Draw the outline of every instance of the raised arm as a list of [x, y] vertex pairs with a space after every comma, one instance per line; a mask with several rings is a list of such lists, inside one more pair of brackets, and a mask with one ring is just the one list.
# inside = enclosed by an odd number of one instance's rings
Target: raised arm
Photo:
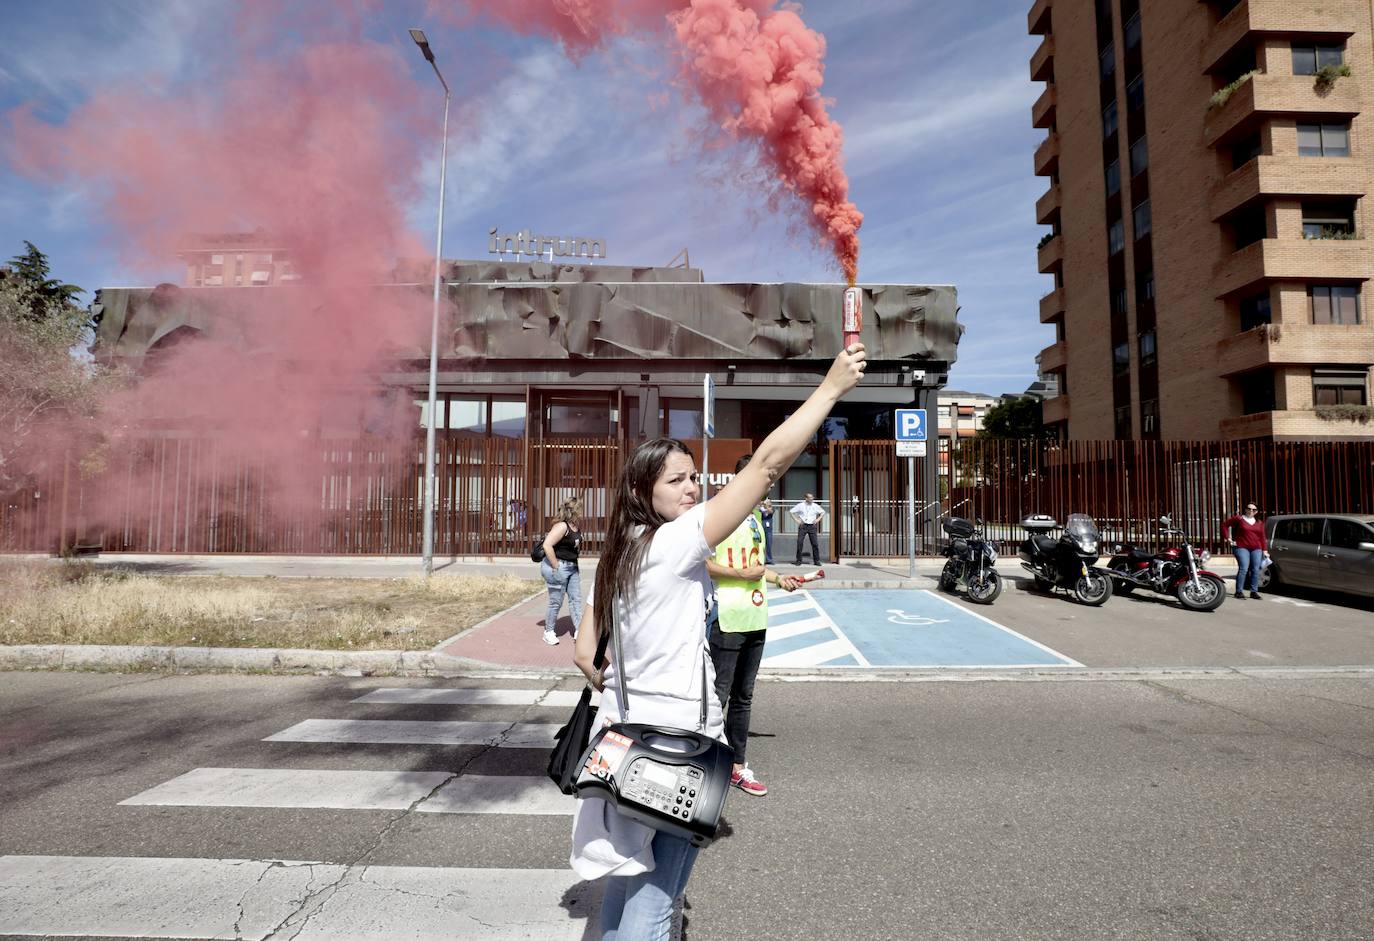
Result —
[[812, 439], [836, 403], [858, 384], [864, 373], [866, 354], [862, 343], [856, 343], [838, 356], [817, 388], [796, 412], [764, 439], [747, 466], [705, 504], [704, 535], [709, 545], [714, 546], [727, 537], [742, 522]]

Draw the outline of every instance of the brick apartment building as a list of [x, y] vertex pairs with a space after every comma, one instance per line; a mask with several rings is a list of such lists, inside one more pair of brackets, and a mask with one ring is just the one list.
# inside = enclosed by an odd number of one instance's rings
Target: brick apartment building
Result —
[[1046, 84], [1032, 111], [1033, 125], [1048, 131], [1034, 155], [1034, 171], [1051, 182], [1036, 206], [1037, 220], [1051, 228], [1038, 250], [1039, 271], [1054, 276], [1053, 290], [1040, 301], [1040, 321], [1055, 324], [1056, 342], [1041, 352], [1041, 370], [1058, 378], [1060, 395], [1044, 401], [1044, 420], [1071, 438], [1334, 439], [1374, 437], [1370, 380], [1374, 341], [1370, 312], [1374, 249], [1365, 237], [1373, 220], [1364, 197], [1374, 189], [1374, 131], [1363, 100], [1374, 106], [1374, 37], [1369, 0], [1036, 0], [1028, 15], [1029, 33], [1044, 37], [1029, 63], [1031, 78]]

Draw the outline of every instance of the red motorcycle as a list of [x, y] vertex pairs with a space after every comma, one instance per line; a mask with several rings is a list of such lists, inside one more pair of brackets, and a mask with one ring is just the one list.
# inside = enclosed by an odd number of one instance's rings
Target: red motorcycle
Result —
[[1196, 611], [1213, 611], [1225, 601], [1225, 583], [1219, 575], [1201, 568], [1212, 558], [1209, 551], [1195, 551], [1184, 532], [1173, 527], [1170, 517], [1160, 517], [1161, 538], [1172, 535], [1179, 537], [1179, 543], [1153, 554], [1129, 544], [1116, 546], [1108, 567], [1113, 577], [1115, 594], [1126, 595], [1138, 587], [1177, 598], [1183, 607]]

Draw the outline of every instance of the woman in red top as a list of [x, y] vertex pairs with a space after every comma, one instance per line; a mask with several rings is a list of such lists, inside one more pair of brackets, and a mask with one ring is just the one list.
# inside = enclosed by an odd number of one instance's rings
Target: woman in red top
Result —
[[1248, 575], [1249, 598], [1256, 600], [1262, 599], [1258, 589], [1259, 576], [1264, 560], [1269, 556], [1263, 522], [1257, 518], [1257, 506], [1252, 502], [1247, 503], [1243, 511], [1232, 516], [1223, 522], [1223, 527], [1232, 543], [1238, 567], [1235, 589], [1235, 598], [1243, 598]]

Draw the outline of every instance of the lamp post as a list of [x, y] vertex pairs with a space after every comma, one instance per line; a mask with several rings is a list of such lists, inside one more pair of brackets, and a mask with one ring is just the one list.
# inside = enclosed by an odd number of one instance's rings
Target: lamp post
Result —
[[427, 413], [426, 422], [425, 475], [423, 505], [423, 571], [426, 578], [433, 574], [435, 498], [435, 415], [436, 411], [437, 359], [441, 281], [445, 183], [446, 179], [447, 133], [451, 92], [437, 66], [434, 55], [422, 29], [409, 29], [410, 35], [432, 67], [445, 92], [445, 98], [434, 275]]

